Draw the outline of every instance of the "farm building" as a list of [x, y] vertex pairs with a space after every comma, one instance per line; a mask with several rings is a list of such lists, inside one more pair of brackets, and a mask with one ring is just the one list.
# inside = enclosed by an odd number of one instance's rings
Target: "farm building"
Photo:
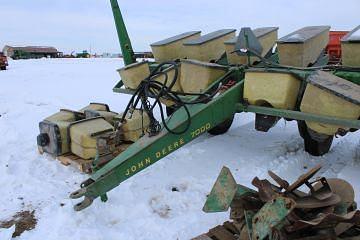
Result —
[[8, 57], [10, 57], [14, 59], [20, 59], [37, 58], [48, 57], [52, 58], [56, 58], [62, 55], [63, 54], [56, 49], [56, 48], [52, 47], [36, 46], [16, 47], [6, 45], [3, 49], [4, 55]]

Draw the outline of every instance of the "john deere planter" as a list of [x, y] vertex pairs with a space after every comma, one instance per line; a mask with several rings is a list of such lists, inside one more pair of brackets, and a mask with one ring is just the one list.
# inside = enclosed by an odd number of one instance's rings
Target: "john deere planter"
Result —
[[[235, 35], [235, 30], [227, 29], [200, 36], [200, 31], [189, 32], [152, 44], [155, 59], [164, 62], [136, 62], [124, 22], [116, 0], [110, 0], [124, 59], [125, 67], [118, 70], [122, 79], [114, 86], [113, 92], [132, 95], [128, 105], [120, 114], [112, 112], [106, 105], [92, 104], [88, 107], [79, 111], [63, 110], [40, 123], [40, 134], [37, 139], [40, 151], [64, 158], [78, 159], [87, 163], [92, 174], [70, 197], [74, 199], [82, 199], [74, 208], [78, 211], [90, 206], [95, 199], [107, 200], [107, 193], [127, 179], [192, 141], [203, 133], [222, 134], [229, 129], [236, 113], [249, 112], [256, 114], [255, 128], [261, 131], [268, 131], [282, 118], [288, 121], [297, 121], [300, 135], [304, 140], [305, 150], [311, 154], [316, 156], [325, 154], [329, 151], [333, 137], [348, 134], [360, 128], [360, 64], [356, 61], [351, 62], [351, 66], [338, 65], [327, 65], [327, 59], [323, 53], [328, 41], [329, 26], [306, 27], [278, 40], [276, 50], [277, 31], [276, 27], [258, 29], [253, 32], [249, 27], [241, 29], [235, 41], [231, 40]], [[293, 200], [280, 197], [278, 207], [291, 206], [284, 214], [293, 209]], [[352, 51], [359, 51], [360, 44], [351, 44]], [[343, 42], [344, 47], [351, 38], [347, 37]], [[159, 115], [153, 114], [156, 107], [159, 111]]]

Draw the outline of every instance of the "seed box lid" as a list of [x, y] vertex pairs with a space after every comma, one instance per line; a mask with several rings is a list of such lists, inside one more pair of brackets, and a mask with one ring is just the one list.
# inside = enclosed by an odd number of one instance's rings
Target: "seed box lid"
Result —
[[337, 96], [357, 105], [360, 105], [360, 86], [356, 84], [334, 75], [320, 70], [318, 70], [308, 77], [307, 81], [311, 84], [320, 88]]
[[303, 43], [309, 40], [326, 31], [328, 31], [330, 30], [330, 26], [309, 26], [300, 29], [287, 35], [283, 37], [278, 40], [278, 43]]
[[341, 39], [341, 42], [360, 42], [360, 25], [358, 26], [346, 35]]
[[184, 43], [184, 45], [200, 45], [215, 39], [219, 38], [236, 31], [236, 29], [224, 29], [216, 31], [215, 31], [205, 35], [197, 39], [191, 40]]
[[151, 44], [151, 46], [161, 46], [173, 43], [188, 37], [201, 33], [201, 31], [190, 31], [168, 38]]

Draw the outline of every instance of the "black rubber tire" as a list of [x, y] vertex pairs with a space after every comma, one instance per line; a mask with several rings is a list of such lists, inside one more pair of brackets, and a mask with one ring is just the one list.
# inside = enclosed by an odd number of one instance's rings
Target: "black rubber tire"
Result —
[[6, 66], [2, 66], [0, 69], [2, 70], [6, 70]]
[[232, 116], [232, 117], [226, 120], [213, 128], [209, 130], [208, 131], [209, 134], [214, 135], [220, 135], [226, 133], [230, 128], [233, 122], [234, 118], [234, 116]]
[[299, 121], [301, 120], [297, 121], [298, 129], [298, 131], [301, 137], [304, 139], [306, 134], [308, 134], [307, 131], [307, 127], [305, 121]]
[[168, 117], [172, 115], [178, 108], [176, 107], [171, 106], [170, 108], [170, 106], [166, 106], [166, 113]]
[[352, 128], [348, 131], [350, 132], [354, 132], [358, 131], [358, 129]]
[[305, 151], [312, 155], [313, 156], [321, 156], [329, 152], [329, 151], [331, 147], [334, 136], [329, 136], [323, 140], [321, 141], [315, 139], [309, 134], [307, 124], [303, 121], [298, 121], [298, 129], [301, 136], [304, 140], [304, 145]]
[[304, 139], [305, 151], [312, 155], [313, 156], [321, 156], [329, 152], [330, 149], [332, 144], [333, 138], [333, 136], [330, 136], [330, 137], [321, 142], [319, 142], [311, 138], [306, 138]]

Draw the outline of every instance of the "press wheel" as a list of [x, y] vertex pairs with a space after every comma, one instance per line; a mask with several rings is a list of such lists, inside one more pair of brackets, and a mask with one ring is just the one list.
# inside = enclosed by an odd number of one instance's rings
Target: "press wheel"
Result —
[[298, 128], [300, 135], [304, 140], [304, 145], [305, 151], [314, 156], [321, 156], [329, 152], [330, 149], [332, 144], [333, 138], [335, 136], [327, 136], [320, 140], [319, 139], [315, 139], [309, 132], [309, 130], [305, 122], [306, 121], [298, 121]]

